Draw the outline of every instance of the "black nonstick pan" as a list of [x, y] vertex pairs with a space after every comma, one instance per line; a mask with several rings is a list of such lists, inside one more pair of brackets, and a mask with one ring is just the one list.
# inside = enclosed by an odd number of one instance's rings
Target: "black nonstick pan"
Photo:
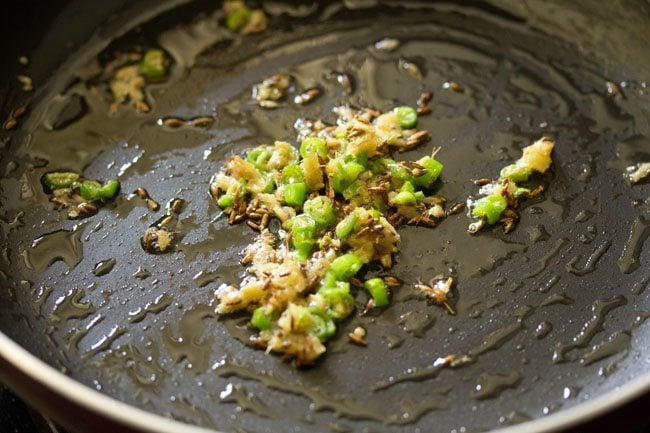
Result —
[[[650, 8], [647, 2], [385, 2], [375, 1], [311, 2], [258, 1], [270, 19], [265, 33], [238, 38], [221, 25], [218, 2], [113, 2], [17, 2], [3, 12], [0, 183], [0, 378], [12, 389], [63, 424], [77, 431], [386, 432], [557, 431], [583, 422], [650, 391], [650, 242], [650, 185], [647, 179], [631, 185], [626, 168], [650, 160], [650, 99], [646, 83], [650, 75]], [[450, 201], [463, 201], [478, 189], [470, 180], [498, 174], [500, 167], [518, 158], [522, 147], [545, 135], [556, 140], [552, 173], [543, 178], [545, 193], [522, 204], [520, 224], [507, 236], [498, 226], [469, 236], [467, 215], [450, 216], [436, 228], [405, 227], [392, 275], [403, 281], [386, 310], [346, 320], [318, 364], [302, 369], [251, 346], [247, 316], [220, 317], [214, 313], [214, 290], [221, 284], [236, 284], [243, 276], [240, 253], [256, 234], [245, 225], [230, 225], [208, 194], [208, 182], [228, 156], [276, 139], [296, 142], [296, 118], [335, 120], [332, 108], [343, 103], [385, 111], [397, 105], [414, 104], [423, 91], [433, 91], [432, 114], [421, 117], [419, 127], [430, 131], [431, 141], [398, 157], [412, 159], [440, 147], [437, 157], [445, 164], [441, 191]], [[147, 86], [148, 113], [137, 113], [126, 104], [112, 114], [102, 70], [120, 52], [159, 45], [173, 58], [169, 80]], [[120, 178], [121, 194], [90, 218], [70, 220], [49, 201], [39, 181], [45, 172], [62, 169], [77, 171], [92, 179]], [[263, 110], [251, 100], [251, 87], [279, 71], [293, 76], [295, 93], [318, 85], [322, 96], [306, 106], [295, 105], [290, 98], [275, 110]], [[147, 228], [165, 215], [165, 204], [178, 197], [186, 202], [177, 220], [177, 241], [171, 253], [152, 255], [142, 249], [140, 239]], [[413, 284], [450, 273], [459, 281], [452, 294], [455, 316], [419, 297]], [[351, 344], [345, 335], [360, 324], [368, 331], [366, 348]], [[349, 95], [329, 72], [347, 72], [354, 86]], [[134, 191], [141, 186], [162, 206], [154, 212]], [[442, 368], [437, 360], [452, 355], [468, 360], [453, 368]], [[400, 42], [393, 51], [376, 49], [375, 43], [389, 37]], [[180, 118], [184, 126], [168, 128], [167, 118]], [[362, 311], [366, 295], [357, 293], [357, 308]]]

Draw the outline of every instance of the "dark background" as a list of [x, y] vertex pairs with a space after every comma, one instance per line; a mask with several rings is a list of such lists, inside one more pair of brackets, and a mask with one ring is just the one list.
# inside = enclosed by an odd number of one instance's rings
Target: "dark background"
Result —
[[[603, 432], [632, 433], [650, 433], [650, 395], [645, 395], [640, 398], [584, 425], [577, 428], [566, 431], [566, 433], [584, 433]], [[9, 390], [0, 385], [0, 432], [5, 433], [44, 433], [49, 431], [42, 428], [38, 429], [36, 422], [42, 422], [37, 418], [35, 422], [27, 406]]]

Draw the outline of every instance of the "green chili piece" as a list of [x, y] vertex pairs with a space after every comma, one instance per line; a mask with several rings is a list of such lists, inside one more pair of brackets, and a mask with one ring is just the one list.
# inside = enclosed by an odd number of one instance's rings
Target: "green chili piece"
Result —
[[118, 180], [112, 180], [103, 185], [101, 185], [98, 181], [92, 180], [86, 180], [82, 182], [80, 189], [80, 195], [85, 199], [91, 201], [102, 199], [110, 199], [114, 197], [119, 190], [120, 184]]
[[519, 187], [515, 190], [514, 196], [517, 198], [530, 193], [531, 192], [529, 188]]
[[312, 308], [310, 309], [312, 321], [312, 329], [315, 335], [322, 341], [324, 341], [330, 338], [335, 334], [336, 330], [336, 326], [333, 320], [326, 312], [320, 309]]
[[297, 183], [292, 183], [284, 185], [283, 189], [284, 193], [284, 200], [287, 205], [296, 207], [302, 205], [305, 201], [307, 194], [307, 185], [303, 182], [299, 182]]
[[217, 201], [217, 203], [220, 208], [224, 209], [228, 208], [232, 206], [234, 202], [232, 195], [227, 194], [223, 194]]
[[71, 172], [53, 172], [43, 175], [41, 180], [46, 189], [50, 191], [57, 190], [55, 189], [69, 188], [80, 178], [79, 174]]
[[343, 239], [350, 235], [355, 228], [358, 220], [357, 214], [351, 213], [338, 223], [335, 230], [336, 235], [339, 239]]
[[367, 169], [368, 165], [368, 153], [365, 151], [361, 151], [356, 157], [356, 162], [364, 167], [364, 169]]
[[414, 178], [414, 184], [420, 187], [429, 189], [439, 177], [443, 168], [442, 164], [436, 160], [428, 156], [427, 156], [417, 161], [418, 163], [426, 169], [425, 173], [422, 175]]
[[472, 210], [472, 216], [479, 218], [486, 218], [489, 224], [495, 224], [499, 219], [502, 213], [507, 207], [507, 201], [501, 194], [494, 194], [482, 198], [474, 203], [474, 207]]
[[383, 307], [388, 305], [388, 294], [386, 286], [382, 278], [372, 278], [365, 281], [364, 286], [368, 291], [372, 297], [374, 302], [375, 306], [379, 307]]
[[315, 246], [315, 242], [314, 238], [317, 228], [315, 221], [310, 216], [303, 214], [292, 218], [291, 223], [291, 240], [292, 244], [298, 253], [298, 257], [303, 260], [307, 258]]
[[97, 181], [93, 180], [86, 180], [82, 182], [80, 189], [80, 194], [84, 199], [89, 200], [96, 200], [100, 198], [101, 184]]
[[283, 184], [288, 184], [304, 182], [305, 181], [305, 177], [303, 169], [297, 164], [291, 164], [288, 165], [283, 168], [281, 176]]
[[512, 164], [503, 168], [500, 173], [500, 177], [510, 180], [516, 183], [524, 182], [527, 181], [530, 175], [530, 170], [525, 166], [518, 164]]
[[275, 182], [272, 175], [270, 174], [266, 177], [267, 181], [267, 182], [265, 186], [262, 191], [262, 193], [271, 193], [274, 191], [275, 187]]
[[329, 271], [338, 281], [346, 281], [353, 277], [360, 270], [363, 265], [363, 261], [359, 257], [352, 253], [348, 253], [338, 257], [331, 264]]
[[401, 128], [408, 129], [414, 128], [417, 124], [418, 116], [416, 109], [408, 106], [400, 106], [393, 109]]
[[365, 169], [364, 166], [354, 161], [350, 161], [340, 165], [339, 169], [334, 174], [332, 178], [332, 186], [335, 192], [341, 193], [352, 184]]
[[255, 148], [250, 151], [247, 156], [247, 161], [253, 164], [257, 169], [262, 170], [266, 170], [268, 160], [272, 157], [272, 152], [265, 148], [260, 146], [260, 147]]
[[243, 28], [249, 21], [251, 17], [251, 11], [247, 8], [242, 8], [234, 11], [229, 14], [226, 18], [226, 27], [231, 31], [236, 32]]
[[354, 310], [355, 303], [353, 298], [350, 293], [350, 283], [338, 281], [336, 286], [332, 287], [321, 287], [317, 293], [321, 295], [329, 304], [328, 313], [333, 319], [338, 320], [345, 318]]
[[391, 163], [393, 164], [388, 164], [388, 168], [391, 174], [392, 178], [406, 182], [406, 181], [411, 182], [415, 182], [414, 177], [403, 167], [395, 163]]
[[324, 196], [319, 196], [306, 201], [303, 207], [304, 213], [312, 217], [318, 226], [326, 228], [334, 223], [336, 219], [330, 200]]
[[260, 330], [268, 330], [274, 327], [275, 321], [274, 315], [274, 311], [263, 306], [254, 310], [251, 320], [252, 325]]
[[417, 200], [415, 194], [411, 192], [407, 191], [400, 191], [393, 199], [393, 203], [398, 206], [413, 205], [417, 204]]
[[106, 199], [111, 199], [115, 197], [119, 191], [120, 187], [120, 183], [116, 178], [107, 182], [101, 187], [100, 192], [100, 197]]
[[147, 50], [140, 64], [140, 68], [143, 75], [149, 78], [160, 78], [164, 77], [166, 73], [165, 62], [165, 53], [160, 49], [152, 48]]
[[300, 153], [303, 158], [307, 158], [310, 154], [316, 153], [320, 158], [324, 158], [327, 156], [328, 150], [324, 140], [316, 137], [307, 137], [302, 141], [300, 149]]
[[404, 183], [400, 189], [400, 192], [404, 192], [404, 191], [412, 193], [415, 193], [415, 189], [412, 183], [408, 181], [404, 182]]
[[379, 174], [388, 171], [390, 165], [395, 164], [394, 160], [387, 158], [381, 158], [369, 162], [369, 167], [373, 174]]

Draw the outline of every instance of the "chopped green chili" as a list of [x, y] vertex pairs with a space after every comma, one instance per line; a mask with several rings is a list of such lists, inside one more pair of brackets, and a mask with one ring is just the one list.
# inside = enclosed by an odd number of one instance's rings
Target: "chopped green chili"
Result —
[[493, 194], [477, 200], [472, 211], [472, 216], [479, 218], [486, 218], [489, 224], [495, 224], [499, 219], [504, 210], [507, 208], [507, 202], [506, 198], [499, 194]]
[[251, 320], [252, 325], [260, 330], [268, 330], [274, 327], [275, 319], [272, 313], [265, 305], [254, 310]]
[[247, 8], [241, 8], [231, 12], [226, 18], [226, 27], [231, 31], [236, 32], [243, 28], [250, 21], [251, 15], [251, 11]]
[[335, 230], [336, 236], [340, 239], [344, 239], [351, 234], [351, 232], [355, 229], [358, 219], [357, 214], [353, 213], [348, 215], [342, 220], [338, 223]]
[[287, 205], [296, 207], [298, 206], [302, 206], [305, 201], [307, 194], [307, 185], [303, 182], [296, 183], [291, 183], [284, 185], [284, 200]]
[[530, 175], [530, 170], [526, 167], [520, 164], [511, 164], [503, 168], [500, 173], [500, 177], [510, 180], [513, 182], [518, 183], [527, 181]]
[[329, 271], [337, 281], [346, 281], [354, 276], [360, 270], [363, 265], [363, 262], [357, 255], [350, 253], [337, 257], [331, 264]]
[[439, 177], [442, 171], [443, 167], [441, 163], [434, 159], [428, 156], [427, 156], [417, 161], [419, 164], [425, 168], [425, 173], [420, 176], [414, 178], [414, 183], [420, 187], [429, 189]]
[[303, 209], [306, 214], [312, 217], [318, 226], [326, 228], [333, 224], [336, 219], [330, 200], [324, 196], [318, 196], [305, 202]]
[[80, 178], [79, 174], [71, 172], [53, 172], [43, 175], [41, 180], [44, 186], [50, 191], [57, 190], [55, 189], [70, 188]]
[[149, 78], [161, 78], [165, 76], [166, 72], [165, 64], [166, 60], [164, 52], [160, 49], [152, 48], [147, 50], [140, 64], [140, 68], [143, 75]]
[[282, 182], [285, 184], [299, 183], [305, 181], [305, 177], [303, 169], [297, 164], [290, 164], [283, 168], [282, 173]]
[[401, 128], [409, 129], [413, 128], [417, 125], [418, 115], [416, 109], [409, 106], [401, 106], [395, 108], [394, 112], [397, 118], [399, 124]]
[[368, 291], [372, 297], [374, 302], [375, 306], [379, 307], [383, 307], [388, 305], [388, 294], [386, 286], [382, 278], [372, 278], [365, 281], [364, 286]]
[[414, 193], [407, 191], [401, 191], [394, 197], [393, 201], [395, 205], [402, 206], [409, 205], [413, 205], [417, 204], [417, 199]]
[[325, 158], [328, 151], [324, 140], [316, 137], [307, 137], [302, 141], [300, 149], [300, 153], [303, 158], [307, 157], [311, 154], [315, 153], [321, 158]]
[[113, 198], [118, 193], [120, 185], [119, 180], [112, 180], [107, 182], [103, 185], [97, 181], [91, 180], [86, 180], [82, 182], [79, 193], [84, 199], [92, 201], [96, 200]]

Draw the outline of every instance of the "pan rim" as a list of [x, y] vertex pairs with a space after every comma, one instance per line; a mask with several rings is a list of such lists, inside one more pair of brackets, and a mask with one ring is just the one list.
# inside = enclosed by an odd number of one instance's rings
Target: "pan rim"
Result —
[[[187, 433], [206, 433], [215, 431], [181, 422], [158, 415], [128, 404], [96, 390], [64, 374], [38, 358], [0, 331], [0, 359], [4, 360], [42, 386], [87, 410], [126, 427], [149, 433], [176, 433], [180, 431]], [[542, 418], [538, 418], [513, 426], [492, 430], [497, 433], [549, 433], [572, 427], [609, 412], [650, 391], [650, 372], [636, 379], [593, 399]], [[19, 388], [12, 390], [24, 398]]]

